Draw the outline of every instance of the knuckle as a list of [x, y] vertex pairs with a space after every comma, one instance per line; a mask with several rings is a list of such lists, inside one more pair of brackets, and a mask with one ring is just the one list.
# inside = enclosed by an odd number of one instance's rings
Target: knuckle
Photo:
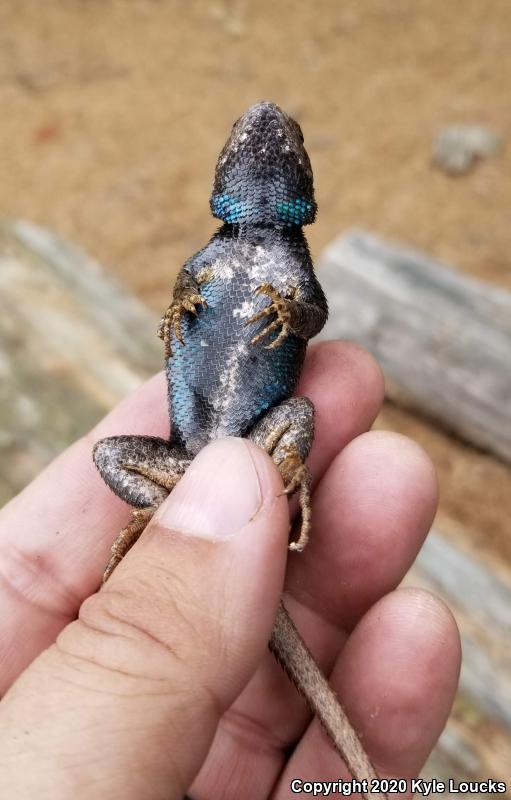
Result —
[[223, 652], [222, 635], [217, 626], [212, 625], [207, 610], [201, 607], [200, 602], [177, 575], [159, 574], [162, 568], [150, 563], [146, 568], [141, 564], [136, 576], [119, 576], [118, 580], [85, 601], [80, 610], [78, 623], [81, 629], [82, 653], [100, 667], [108, 671], [148, 681], [160, 690], [165, 681], [171, 681], [175, 691], [187, 690], [191, 680], [200, 679], [204, 659], [200, 657], [206, 648], [211, 660], [218, 660]]
[[164, 632], [161, 623], [157, 618], [158, 610], [154, 603], [149, 604], [133, 592], [109, 588], [89, 598], [82, 604], [74, 637], [71, 630], [69, 636], [59, 639], [60, 648], [75, 661], [87, 662], [102, 673], [102, 681], [120, 683], [128, 693], [134, 684], [140, 692], [140, 683], [145, 684], [147, 693], [167, 691], [166, 684], [170, 681], [179, 682], [186, 654], [183, 647], [183, 636], [172, 635], [173, 627], [168, 625], [170, 631]]
[[163, 636], [147, 620], [147, 611], [143, 603], [135, 604], [131, 591], [120, 590], [100, 591], [86, 600], [82, 605], [78, 620], [62, 632], [53, 648], [47, 652], [47, 658], [51, 658], [51, 670], [57, 680], [65, 686], [67, 691], [77, 691], [86, 696], [102, 695], [132, 702], [145, 698], [152, 704], [160, 701], [175, 712], [188, 707], [192, 696], [195, 707], [218, 713], [221, 704], [214, 690], [198, 671], [195, 663], [188, 663], [188, 654], [182, 646], [183, 637], [172, 633], [175, 628], [167, 622], [167, 635]]

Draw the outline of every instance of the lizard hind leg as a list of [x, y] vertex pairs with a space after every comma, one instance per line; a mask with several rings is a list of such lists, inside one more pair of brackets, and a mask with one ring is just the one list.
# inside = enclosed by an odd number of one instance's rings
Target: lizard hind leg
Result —
[[94, 461], [102, 477], [110, 488], [123, 500], [135, 507], [131, 521], [120, 533], [112, 546], [110, 559], [103, 576], [103, 583], [107, 580], [117, 565], [136, 542], [156, 510], [179, 480], [190, 463], [190, 459], [183, 449], [166, 440], [154, 436], [113, 436], [100, 440], [94, 447]]
[[284, 494], [291, 495], [298, 491], [301, 514], [301, 525], [298, 539], [290, 543], [290, 550], [302, 551], [308, 542], [311, 523], [311, 500], [310, 496], [311, 482], [310, 472], [305, 462], [312, 444], [314, 433], [314, 406], [308, 398], [300, 397], [290, 399], [271, 409], [251, 430], [248, 437], [268, 452], [279, 469], [284, 483]]
[[132, 519], [125, 528], [123, 528], [112, 545], [110, 558], [103, 574], [101, 583], [104, 584], [124, 557], [141, 535], [156, 510], [156, 507], [148, 507], [143, 509], [135, 509], [132, 513]]
[[157, 507], [163, 501], [189, 465], [191, 460], [183, 449], [162, 438], [148, 436], [120, 435], [105, 438], [96, 443], [93, 454], [94, 462], [102, 477], [112, 491], [135, 508]]

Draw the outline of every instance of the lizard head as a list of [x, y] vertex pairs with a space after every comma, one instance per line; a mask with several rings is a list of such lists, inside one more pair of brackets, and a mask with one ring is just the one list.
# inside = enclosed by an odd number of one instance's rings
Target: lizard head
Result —
[[275, 104], [270, 102], [260, 102], [247, 110], [235, 123], [218, 160], [210, 206], [214, 216], [228, 223], [278, 224], [285, 226], [299, 226], [313, 222], [316, 214], [312, 171], [309, 158], [304, 146], [302, 132], [299, 125]]

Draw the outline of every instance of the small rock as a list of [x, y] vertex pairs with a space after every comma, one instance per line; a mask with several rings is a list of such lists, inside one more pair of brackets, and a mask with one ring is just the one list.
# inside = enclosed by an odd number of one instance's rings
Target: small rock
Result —
[[503, 147], [503, 137], [490, 128], [480, 125], [456, 125], [444, 128], [436, 136], [433, 143], [433, 163], [447, 173], [457, 175], [465, 173], [471, 169], [479, 159], [495, 156]]

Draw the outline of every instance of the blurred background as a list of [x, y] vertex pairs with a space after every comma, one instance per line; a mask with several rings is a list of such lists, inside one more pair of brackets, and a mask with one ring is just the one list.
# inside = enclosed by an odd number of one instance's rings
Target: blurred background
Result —
[[[511, 148], [507, 146], [511, 127], [511, 4], [506, 0], [322, 0], [306, 4], [290, 0], [213, 2], [161, 0], [0, 0], [0, 213], [6, 218], [22, 218], [57, 233], [89, 254], [155, 314], [167, 307], [174, 279], [184, 260], [203, 245], [215, 228], [208, 205], [215, 161], [233, 122], [248, 105], [271, 98], [300, 121], [314, 170], [319, 215], [307, 232], [314, 258], [338, 235], [354, 226], [425, 252], [431, 259], [452, 264], [463, 277], [475, 277], [489, 284], [480, 291], [511, 290]], [[427, 413], [390, 398], [375, 425], [401, 431], [420, 441], [437, 464], [442, 495], [436, 527], [454, 554], [453, 573], [461, 562], [459, 587], [439, 586], [466, 629], [466, 649], [472, 659], [448, 729], [430, 771], [450, 775], [511, 778], [509, 635], [511, 568], [511, 493], [509, 459], [451, 431]], [[14, 423], [5, 410], [0, 445], [12, 456], [8, 470], [3, 459], [3, 498], [7, 499], [54, 453], [43, 432], [51, 412], [35, 408], [34, 394], [44, 403], [44, 386], [52, 384], [52, 415], [63, 397], [54, 391], [55, 375], [65, 376], [66, 392], [71, 381], [62, 360], [47, 376], [3, 392], [4, 408], [19, 408]], [[58, 446], [86, 428], [115, 398], [115, 392], [96, 393], [99, 398], [52, 437]], [[451, 125], [469, 126], [477, 143], [455, 141], [455, 163], [438, 138]], [[4, 253], [26, 262], [18, 237], [4, 225]], [[13, 359], [22, 332], [13, 335], [13, 325], [0, 341]], [[434, 569], [426, 566], [415, 582], [435, 583]], [[481, 598], [491, 596], [491, 607], [480, 610]], [[29, 452], [27, 432], [40, 443]]]

